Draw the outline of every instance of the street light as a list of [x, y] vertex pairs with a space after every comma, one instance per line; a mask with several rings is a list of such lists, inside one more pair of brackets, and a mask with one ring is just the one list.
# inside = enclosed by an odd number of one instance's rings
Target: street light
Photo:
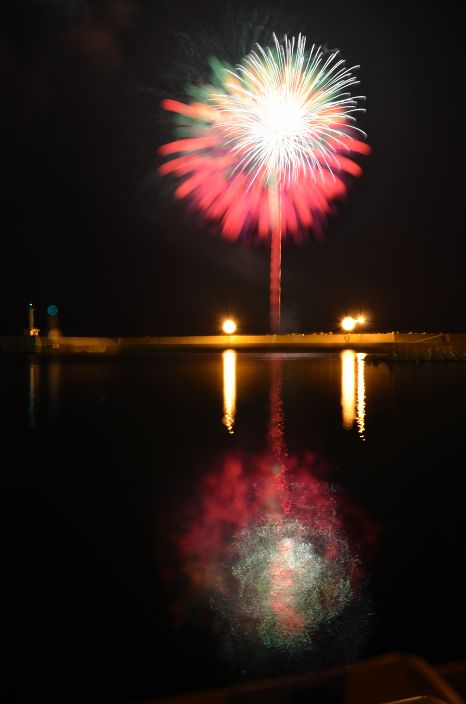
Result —
[[225, 334], [230, 335], [234, 334], [236, 330], [236, 324], [232, 319], [228, 319], [224, 321], [223, 326], [223, 331]]
[[366, 321], [365, 317], [361, 314], [355, 318], [351, 316], [347, 316], [341, 320], [341, 327], [347, 332], [352, 332], [357, 325], [363, 325]]
[[357, 320], [350, 316], [346, 316], [341, 322], [341, 326], [345, 331], [349, 332], [353, 330], [357, 322]]

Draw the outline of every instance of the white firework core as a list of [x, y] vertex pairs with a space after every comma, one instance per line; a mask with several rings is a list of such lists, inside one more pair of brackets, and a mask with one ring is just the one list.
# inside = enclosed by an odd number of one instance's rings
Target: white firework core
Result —
[[305, 50], [306, 38], [300, 34], [297, 39], [284, 37], [283, 44], [273, 35], [275, 47], [264, 49], [259, 45], [229, 75], [225, 85], [228, 93], [212, 95], [212, 101], [220, 113], [217, 125], [225, 133], [225, 146], [237, 156], [235, 171], [244, 171], [251, 176], [251, 185], [257, 177], [283, 185], [303, 176], [330, 173], [339, 169], [338, 152], [348, 150], [347, 141], [352, 130], [366, 136], [355, 126], [353, 113], [364, 110], [356, 106], [363, 96], [352, 97], [348, 91], [349, 87], [358, 83], [352, 72], [355, 67], [346, 68], [344, 60], [338, 58], [338, 51], [325, 55], [321, 48], [313, 45], [309, 51]]

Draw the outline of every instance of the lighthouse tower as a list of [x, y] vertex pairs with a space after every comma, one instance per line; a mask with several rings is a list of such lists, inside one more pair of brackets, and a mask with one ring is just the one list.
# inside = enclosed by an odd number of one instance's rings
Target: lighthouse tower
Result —
[[32, 303], [28, 303], [28, 328], [24, 330], [24, 334], [30, 336], [38, 336], [40, 331], [36, 326], [35, 328], [35, 322], [34, 317], [35, 309]]

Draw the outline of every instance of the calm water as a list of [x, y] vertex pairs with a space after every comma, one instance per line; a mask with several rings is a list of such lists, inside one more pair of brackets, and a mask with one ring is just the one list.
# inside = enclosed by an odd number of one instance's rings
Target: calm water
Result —
[[149, 360], [21, 362], [1, 359], [0, 374], [3, 405], [3, 468], [7, 547], [5, 554], [8, 668], [19, 702], [34, 694], [69, 701], [134, 701], [278, 674], [311, 670], [389, 651], [414, 651], [435, 664], [466, 657], [464, 634], [465, 493], [466, 365], [455, 363], [416, 364], [392, 367], [372, 364], [363, 354], [254, 354], [228, 352], [164, 356]]

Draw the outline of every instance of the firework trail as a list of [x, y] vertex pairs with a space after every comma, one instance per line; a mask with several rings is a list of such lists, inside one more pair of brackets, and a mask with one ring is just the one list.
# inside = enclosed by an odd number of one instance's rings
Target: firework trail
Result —
[[270, 238], [270, 303], [272, 332], [278, 333], [280, 328], [280, 291], [282, 239], [289, 235], [299, 239], [302, 233], [314, 229], [329, 212], [331, 201], [346, 194], [348, 177], [361, 175], [361, 169], [354, 159], [355, 155], [367, 155], [371, 149], [363, 140], [366, 136], [355, 124], [355, 113], [363, 110], [357, 106], [364, 96], [351, 96], [349, 89], [358, 83], [352, 72], [357, 67], [347, 68], [337, 51], [327, 54], [315, 44], [307, 51], [305, 36], [301, 35], [280, 41], [273, 35], [274, 46], [265, 48], [259, 45], [234, 69], [214, 58], [210, 59], [212, 74], [210, 85], [189, 88], [190, 103], [166, 99], [161, 106], [176, 115], [177, 139], [161, 147], [159, 151], [163, 157], [171, 157], [159, 168], [162, 174], [173, 174], [178, 180], [175, 197], [189, 199], [193, 207], [209, 219], [219, 221], [222, 235], [233, 240], [249, 232], [257, 233], [259, 239]]

